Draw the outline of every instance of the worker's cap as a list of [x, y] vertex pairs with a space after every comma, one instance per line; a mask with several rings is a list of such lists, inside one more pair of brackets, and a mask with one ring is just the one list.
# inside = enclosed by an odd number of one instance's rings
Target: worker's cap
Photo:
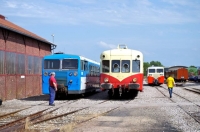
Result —
[[50, 75], [55, 75], [55, 72], [51, 72]]

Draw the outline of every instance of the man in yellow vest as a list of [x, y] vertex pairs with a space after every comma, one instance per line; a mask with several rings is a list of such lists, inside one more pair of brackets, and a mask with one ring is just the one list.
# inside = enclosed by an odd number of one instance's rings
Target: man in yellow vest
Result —
[[167, 86], [169, 91], [170, 98], [172, 98], [173, 87], [175, 86], [175, 82], [173, 77], [170, 75], [169, 76], [166, 81], [167, 82]]

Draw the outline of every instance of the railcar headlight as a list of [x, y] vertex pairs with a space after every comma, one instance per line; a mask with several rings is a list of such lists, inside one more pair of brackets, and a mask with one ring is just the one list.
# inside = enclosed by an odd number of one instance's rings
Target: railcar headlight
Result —
[[133, 80], [132, 80], [134, 83], [137, 82], [137, 78], [133, 78]]
[[107, 83], [109, 81], [108, 78], [104, 78], [104, 82]]
[[74, 76], [77, 76], [79, 74], [76, 72], [74, 72]]
[[72, 76], [73, 73], [71, 72], [70, 71], [69, 76]]
[[48, 76], [48, 72], [44, 72], [44, 76]]

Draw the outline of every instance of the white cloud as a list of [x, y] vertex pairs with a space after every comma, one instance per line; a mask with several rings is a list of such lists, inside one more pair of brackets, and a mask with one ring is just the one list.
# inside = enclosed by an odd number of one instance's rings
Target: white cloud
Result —
[[100, 46], [108, 49], [113, 49], [117, 48], [116, 45], [110, 44], [108, 44], [102, 41], [100, 41], [99, 44]]
[[[189, 1], [178, 1], [180, 2], [170, 0], [169, 2], [164, 0], [161, 7], [156, 3], [152, 3], [148, 0], [123, 1], [123, 2], [108, 0], [98, 1], [86, 0], [80, 0], [75, 2], [70, 0], [64, 0], [59, 3], [52, 3], [48, 1], [42, 1], [39, 3], [36, 1], [31, 1], [31, 2], [27, 0], [21, 1], [7, 0], [9, 1], [4, 1], [4, 4], [0, 5], [0, 8], [2, 8], [4, 13], [9, 15], [16, 16], [31, 18], [39, 18], [42, 22], [66, 24], [82, 24], [89, 23], [103, 25], [108, 25], [110, 26], [124, 24], [122, 25], [143, 24], [175, 24], [193, 22], [200, 22], [198, 12], [200, 12], [200, 9], [196, 7], [192, 9], [192, 7], [196, 6]], [[166, 1], [167, 2], [177, 6], [182, 5], [189, 4], [191, 9], [184, 8], [184, 12], [181, 10], [179, 11], [175, 8], [169, 6], [165, 6]], [[13, 8], [19, 8], [16, 10]], [[193, 15], [190, 14], [193, 13]]]
[[8, 8], [17, 8], [17, 4], [14, 2], [12, 2], [6, 1], [6, 4]]

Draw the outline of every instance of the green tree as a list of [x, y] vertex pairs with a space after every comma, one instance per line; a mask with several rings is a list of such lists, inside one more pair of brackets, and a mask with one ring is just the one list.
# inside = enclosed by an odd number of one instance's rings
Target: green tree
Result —
[[162, 62], [156, 61], [151, 61], [150, 64], [152, 66], [164, 66], [160, 63]]
[[143, 65], [143, 69], [144, 71], [143, 72], [145, 77], [147, 74], [147, 68], [151, 66], [149, 63], [150, 62], [144, 62]]
[[192, 75], [196, 76], [197, 74], [197, 67], [193, 66], [189, 66], [191, 67], [188, 67], [188, 70], [189, 76], [194, 76]]

